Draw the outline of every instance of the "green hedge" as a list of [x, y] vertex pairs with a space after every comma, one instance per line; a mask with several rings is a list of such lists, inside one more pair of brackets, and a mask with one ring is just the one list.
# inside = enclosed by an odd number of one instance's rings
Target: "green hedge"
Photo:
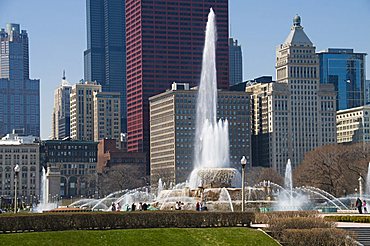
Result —
[[127, 212], [115, 213], [111, 212], [101, 213], [73, 213], [53, 214], [51, 213], [41, 214], [12, 215], [0, 216], [0, 232], [38, 231], [55, 231], [68, 230], [91, 229], [125, 229], [148, 228], [159, 228], [178, 227], [182, 228], [201, 227], [222, 227], [249, 226], [254, 219], [254, 213], [230, 212], [192, 212], [156, 211], [148, 212]]
[[305, 246], [309, 245], [332, 246], [352, 246], [359, 245], [353, 240], [353, 234], [351, 239], [350, 237], [348, 237], [349, 233], [343, 230], [338, 229], [334, 228], [313, 228], [311, 229], [286, 229], [282, 235], [277, 239], [285, 246]]
[[303, 217], [317, 217], [317, 216], [319, 212], [314, 210], [310, 211], [280, 211], [261, 213], [256, 213], [255, 215], [255, 219], [254, 223], [261, 224], [261, 223], [265, 224], [269, 224], [272, 219], [279, 218], [284, 218]]
[[348, 236], [354, 237], [353, 235], [346, 231], [335, 228], [334, 222], [328, 221], [320, 217], [279, 217], [281, 218], [275, 217], [270, 220], [269, 229], [272, 236], [284, 245], [299, 246], [313, 245], [330, 246], [334, 246], [341, 245], [345, 246], [352, 245], [356, 245], [354, 240]]
[[348, 215], [346, 216], [337, 215], [333, 216], [325, 216], [325, 218], [327, 221], [342, 222], [349, 222], [366, 223], [370, 223], [370, 216], [354, 216]]
[[335, 223], [326, 221], [322, 218], [316, 217], [293, 217], [291, 218], [277, 218], [271, 219], [268, 230], [269, 229], [270, 230], [272, 235], [276, 238], [280, 238], [285, 234], [287, 229], [303, 229], [324, 228], [334, 228], [334, 224]]

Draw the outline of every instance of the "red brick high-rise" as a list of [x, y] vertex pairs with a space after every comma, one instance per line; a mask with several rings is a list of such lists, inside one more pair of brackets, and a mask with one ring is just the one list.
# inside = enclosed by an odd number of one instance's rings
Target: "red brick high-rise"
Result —
[[139, 151], [149, 152], [149, 97], [162, 92], [169, 88], [173, 82], [184, 82], [194, 86], [199, 84], [207, 16], [211, 7], [214, 9], [216, 15], [218, 39], [217, 46], [217, 68], [219, 88], [228, 88], [229, 75], [228, 60], [228, 0], [126, 0], [126, 21], [127, 69], [127, 104], [128, 126], [128, 151], [132, 152]]

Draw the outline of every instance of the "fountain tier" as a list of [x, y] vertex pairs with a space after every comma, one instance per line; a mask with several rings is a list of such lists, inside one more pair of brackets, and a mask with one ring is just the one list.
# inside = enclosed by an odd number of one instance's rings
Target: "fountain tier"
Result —
[[199, 169], [194, 169], [190, 176], [190, 187], [193, 188], [201, 187], [206, 188], [220, 188], [227, 187], [225, 188], [234, 187], [241, 187], [241, 176], [238, 170], [231, 168], [197, 168]]

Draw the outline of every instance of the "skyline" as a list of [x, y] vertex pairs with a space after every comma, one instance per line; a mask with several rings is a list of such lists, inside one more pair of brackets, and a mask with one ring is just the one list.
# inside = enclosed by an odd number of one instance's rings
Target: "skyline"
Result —
[[[290, 30], [293, 17], [298, 13], [301, 17], [304, 30], [319, 51], [329, 48], [353, 48], [355, 52], [370, 53], [370, 33], [363, 30], [363, 23], [367, 23], [370, 16], [370, 1], [360, 0], [351, 3], [341, 0], [324, 4], [318, 0], [308, 1], [297, 3], [287, 0], [278, 2], [271, 0], [263, 1], [256, 3], [249, 1], [233, 0], [229, 2], [230, 14], [229, 18], [231, 23], [230, 36], [236, 39], [242, 45], [243, 55], [243, 80], [251, 79], [263, 75], [271, 75], [275, 78], [275, 56], [276, 47], [283, 42]], [[2, 0], [0, 4], [0, 25], [3, 29], [7, 23], [16, 23], [21, 25], [21, 29], [27, 30], [30, 42], [30, 78], [41, 80], [41, 139], [49, 138], [51, 131], [51, 119], [53, 104], [53, 95], [54, 91], [61, 81], [63, 69], [66, 69], [66, 76], [71, 85], [83, 78], [83, 52], [86, 48], [86, 16], [85, 1], [68, 0], [55, 2], [44, 0], [33, 1], [19, 0]], [[366, 69], [368, 79], [370, 71], [368, 63]]]

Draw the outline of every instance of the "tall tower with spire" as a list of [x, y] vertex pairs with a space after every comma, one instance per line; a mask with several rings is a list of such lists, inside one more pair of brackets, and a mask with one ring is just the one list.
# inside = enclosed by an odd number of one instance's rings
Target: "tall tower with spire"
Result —
[[[323, 145], [336, 143], [336, 95], [333, 84], [320, 84], [319, 59], [315, 51], [315, 47], [303, 30], [300, 16], [296, 15], [293, 19], [293, 25], [285, 42], [277, 47], [276, 54], [276, 83], [264, 84], [256, 84], [246, 90], [252, 92], [256, 109], [253, 113], [253, 126], [254, 138], [263, 137], [265, 147], [257, 150], [261, 159], [258, 162], [264, 166], [272, 167], [283, 174], [287, 162], [290, 158], [294, 168], [303, 160], [305, 154], [315, 148]], [[261, 108], [257, 105], [267, 106]]]
[[[274, 163], [278, 166], [284, 165], [290, 158], [294, 166], [298, 165], [303, 159], [306, 153], [321, 145], [336, 143], [336, 95], [333, 86], [320, 84], [319, 65], [319, 59], [315, 52], [316, 48], [304, 32], [300, 16], [296, 15], [293, 19], [293, 25], [288, 36], [283, 44], [277, 48], [276, 73], [277, 83], [286, 83], [288, 88], [289, 94], [287, 100], [288, 114], [283, 128], [287, 127], [286, 142], [286, 149], [281, 149], [279, 154]], [[281, 133], [280, 137], [285, 138]], [[276, 120], [279, 123], [278, 117]]]
[[26, 135], [40, 136], [40, 80], [36, 79], [30, 79], [29, 74], [29, 45], [28, 34], [26, 30], [21, 30], [20, 24], [8, 23], [5, 28], [0, 28], [0, 117], [0, 136], [12, 132], [13, 129], [23, 129]]
[[70, 102], [71, 86], [66, 79], [65, 70], [63, 70], [63, 76], [60, 84], [54, 93], [54, 106], [52, 116], [52, 132], [50, 138], [55, 140], [64, 138], [70, 136]]

